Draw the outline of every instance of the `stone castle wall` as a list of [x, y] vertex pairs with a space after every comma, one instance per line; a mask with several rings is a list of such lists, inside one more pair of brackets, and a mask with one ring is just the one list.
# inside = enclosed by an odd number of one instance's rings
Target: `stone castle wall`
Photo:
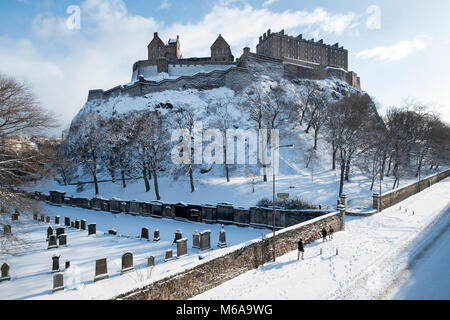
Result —
[[216, 70], [206, 73], [198, 73], [192, 76], [184, 76], [174, 79], [165, 79], [159, 82], [149, 81], [142, 79], [128, 86], [118, 86], [107, 91], [99, 90], [89, 90], [88, 101], [96, 99], [108, 99], [112, 97], [123, 96], [142, 96], [149, 93], [155, 92], [159, 92], [167, 90], [192, 89], [205, 90], [226, 86], [238, 92], [252, 83], [253, 78], [246, 69], [238, 67], [232, 67], [226, 70]]

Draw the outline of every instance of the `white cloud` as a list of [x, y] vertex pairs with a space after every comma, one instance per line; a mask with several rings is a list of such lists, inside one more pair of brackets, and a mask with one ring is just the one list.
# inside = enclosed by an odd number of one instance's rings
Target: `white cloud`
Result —
[[159, 7], [159, 9], [163, 10], [168, 9], [170, 8], [171, 4], [167, 1], [162, 1]]
[[425, 46], [425, 42], [421, 39], [417, 39], [413, 41], [404, 40], [390, 46], [381, 46], [371, 49], [364, 50], [357, 53], [355, 57], [362, 59], [369, 59], [378, 60], [395, 61], [400, 60], [406, 57], [416, 51], [424, 50]]
[[[285, 28], [288, 33], [332, 34], [339, 35], [357, 25], [357, 18], [353, 13], [339, 14], [330, 13], [321, 8], [311, 11], [302, 10], [294, 11], [274, 12], [266, 8], [254, 8], [247, 4], [233, 2], [217, 4], [197, 22], [164, 25], [153, 18], [130, 14], [122, 0], [85, 0], [81, 6], [81, 30], [67, 30], [66, 21], [68, 16], [56, 17], [39, 15], [34, 19], [32, 26], [34, 41], [24, 40], [0, 39], [0, 71], [26, 80], [32, 84], [44, 106], [60, 115], [63, 123], [67, 125], [86, 100], [89, 89], [108, 89], [127, 82], [131, 79], [132, 65], [135, 61], [146, 59], [147, 55], [146, 50], [154, 32], [158, 31], [163, 40], [180, 35], [183, 56], [209, 56], [211, 45], [220, 32], [232, 47], [235, 56], [240, 56], [243, 47], [248, 46], [254, 50], [260, 35], [270, 28], [275, 32]], [[47, 43], [58, 50], [45, 49]]]
[[263, 7], [267, 7], [274, 3], [278, 1], [279, 0], [267, 0], [263, 3]]

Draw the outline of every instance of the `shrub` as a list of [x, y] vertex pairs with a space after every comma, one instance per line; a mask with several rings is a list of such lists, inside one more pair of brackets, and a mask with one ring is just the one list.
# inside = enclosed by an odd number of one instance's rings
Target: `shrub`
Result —
[[[294, 209], [298, 210], [303, 209], [319, 209], [319, 206], [309, 202], [297, 197], [293, 198], [285, 199], [278, 199], [275, 204], [278, 207], [285, 209]], [[257, 202], [256, 206], [261, 207], [269, 207], [269, 208], [273, 206], [273, 201], [266, 198], [263, 198]]]

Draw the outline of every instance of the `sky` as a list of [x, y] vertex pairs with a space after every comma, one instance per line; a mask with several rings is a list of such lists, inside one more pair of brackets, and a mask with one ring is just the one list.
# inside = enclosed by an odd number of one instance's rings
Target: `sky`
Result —
[[163, 41], [180, 36], [183, 57], [210, 56], [210, 46], [220, 33], [230, 45], [235, 57], [239, 57], [246, 45], [254, 52], [259, 38], [268, 28], [275, 32], [285, 28], [285, 33], [292, 35], [303, 34], [305, 38], [324, 39], [325, 43], [333, 44], [337, 42], [349, 50], [349, 69], [359, 73], [362, 88], [376, 100], [381, 114], [390, 106], [401, 105], [406, 101], [414, 101], [429, 105], [432, 111], [439, 112], [444, 121], [450, 123], [450, 24], [448, 20], [450, 1], [362, 0], [194, 0], [187, 1], [163, 0], [40, 0], [1, 0], [0, 5], [0, 73], [15, 77], [27, 83], [32, 87], [43, 107], [53, 112], [62, 124], [60, 129], [65, 129], [84, 104], [90, 89], [107, 89], [130, 82], [133, 62], [146, 59], [146, 47], [153, 37], [153, 32], [158, 32]]

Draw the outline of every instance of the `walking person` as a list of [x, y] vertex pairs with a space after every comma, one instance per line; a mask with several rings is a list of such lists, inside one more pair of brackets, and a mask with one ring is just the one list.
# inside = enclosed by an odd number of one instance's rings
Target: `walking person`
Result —
[[332, 240], [333, 238], [333, 236], [334, 230], [332, 226], [329, 226], [330, 230], [329, 228], [329, 240]]
[[323, 242], [327, 241], [327, 232], [325, 228], [323, 228], [321, 232], [323, 240]]
[[304, 247], [302, 239], [300, 239], [298, 243], [298, 256], [297, 260], [299, 260], [301, 255], [301, 259], [304, 260]]

